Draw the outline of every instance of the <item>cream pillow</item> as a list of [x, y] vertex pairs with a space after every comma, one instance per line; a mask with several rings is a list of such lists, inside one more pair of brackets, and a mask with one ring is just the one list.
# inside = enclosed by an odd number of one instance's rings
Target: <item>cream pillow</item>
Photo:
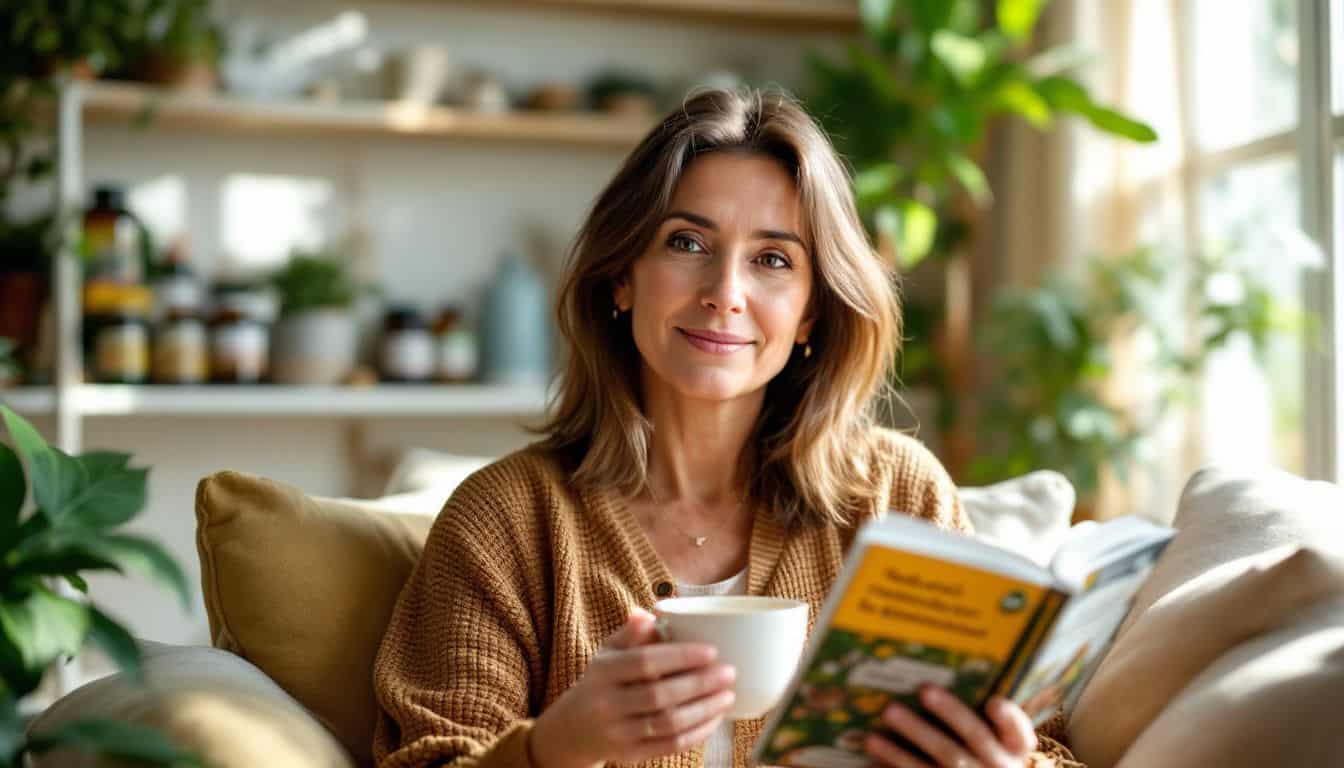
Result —
[[1216, 766], [1220, 768], [1262, 768], [1266, 766], [1329, 766], [1344, 763], [1344, 728], [1340, 727], [1339, 714], [1344, 711], [1344, 598], [1322, 602], [1283, 627], [1235, 647], [1212, 664], [1177, 697], [1128, 750], [1119, 768], [1180, 768], [1186, 766]]
[[203, 592], [213, 644], [249, 660], [304, 705], [339, 739], [360, 765], [370, 764], [372, 735], [377, 712], [372, 685], [372, 664], [398, 595], [419, 556], [438, 507], [424, 509], [425, 515], [373, 511], [355, 503], [309, 497], [287, 485], [237, 472], [220, 472], [204, 479], [197, 488], [197, 538]]
[[[124, 675], [113, 675], [89, 683], [57, 701], [34, 721], [29, 730], [37, 735], [79, 719], [110, 718], [158, 730], [179, 745], [202, 756], [209, 765], [226, 768], [352, 768], [353, 763], [337, 741], [290, 696], [254, 666], [228, 652], [204, 647], [179, 647], [142, 642], [145, 665], [145, 685], [134, 685]], [[49, 753], [33, 761], [33, 768], [91, 768], [124, 764], [87, 754], [67, 750]]]
[[1344, 490], [1326, 483], [1310, 483], [1277, 470], [1248, 476], [1214, 468], [1198, 472], [1186, 486], [1174, 524], [1180, 531], [1142, 588], [1112, 650], [1086, 686], [1069, 722], [1069, 743], [1076, 756], [1092, 768], [1110, 768], [1183, 689], [1229, 649], [1296, 624], [1304, 612], [1324, 600], [1344, 595]]
[[1050, 470], [1040, 470], [990, 486], [959, 488], [959, 495], [963, 508], [970, 519], [976, 537], [1025, 556], [1046, 565], [1069, 533], [1076, 497], [1075, 489], [1064, 475]]

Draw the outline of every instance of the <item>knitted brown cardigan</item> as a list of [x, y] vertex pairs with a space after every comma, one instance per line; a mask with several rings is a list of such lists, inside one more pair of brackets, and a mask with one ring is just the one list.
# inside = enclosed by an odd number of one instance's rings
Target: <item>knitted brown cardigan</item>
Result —
[[[572, 485], [557, 459], [535, 446], [505, 458], [468, 478], [449, 500], [433, 526], [423, 553], [399, 598], [373, 670], [380, 711], [373, 752], [380, 768], [418, 768], [443, 765], [518, 768], [531, 766], [526, 742], [534, 717], [577, 681], [604, 638], [623, 624], [633, 606], [647, 608], [673, 591], [675, 581], [630, 512], [612, 495]], [[757, 514], [750, 543], [748, 593], [808, 600], [814, 618], [839, 571], [854, 530], [827, 526], [787, 531], [768, 514]], [[855, 450], [868, 459], [873, 490], [865, 521], [890, 509], [910, 513], [951, 529], [970, 530], [953, 484], [937, 460], [915, 440], [882, 429]], [[763, 720], [735, 723], [735, 768], [746, 767]], [[1043, 734], [1041, 752], [1033, 757], [1032, 768], [1075, 765], [1066, 749]], [[701, 749], [642, 763], [647, 768], [690, 768], [703, 765]]]

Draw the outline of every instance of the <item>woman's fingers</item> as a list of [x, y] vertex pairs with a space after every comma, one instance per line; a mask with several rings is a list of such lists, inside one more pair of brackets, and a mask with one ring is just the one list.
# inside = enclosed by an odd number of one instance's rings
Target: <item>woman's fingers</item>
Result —
[[997, 695], [988, 702], [987, 712], [998, 733], [1000, 742], [1010, 751], [1017, 754], [1026, 755], [1036, 750], [1040, 743], [1030, 718], [1020, 707]]
[[956, 766], [956, 768], [980, 768], [980, 763], [963, 747], [917, 713], [899, 704], [892, 704], [885, 710], [883, 721], [897, 733], [903, 736], [936, 762], [940, 766]]
[[919, 759], [880, 736], [871, 734], [865, 742], [865, 750], [869, 756], [879, 760], [882, 766], [889, 768], [930, 768], [929, 764]]
[[649, 682], [643, 681], [627, 685], [620, 691], [617, 702], [620, 711], [632, 714], [644, 714], [653, 713], [718, 692], [732, 685], [735, 679], [735, 669], [728, 665], [718, 664]]
[[663, 723], [657, 722], [658, 716], [651, 722], [647, 717], [634, 719], [641, 731], [651, 735], [639, 742], [640, 759], [683, 752], [704, 742], [723, 720], [734, 699], [732, 692], [723, 692], [677, 708], [666, 722], [669, 730], [662, 730]]
[[633, 648], [647, 644], [656, 636], [655, 625], [656, 617], [652, 614], [636, 607], [631, 612], [625, 624], [606, 638], [603, 644], [604, 650], [617, 650]]
[[699, 668], [713, 662], [718, 652], [712, 645], [696, 643], [661, 643], [624, 650], [614, 650], [605, 654], [602, 663], [604, 671], [612, 682], [629, 683], [649, 681]]
[[640, 715], [632, 718], [635, 740], [650, 741], [672, 738], [691, 730], [707, 721], [725, 714], [734, 700], [733, 691], [721, 691], [652, 714]]
[[[971, 753], [986, 766], [1007, 766], [1013, 764], [1013, 759], [986, 722], [978, 713], [968, 707], [949, 690], [928, 684], [920, 691], [920, 699], [925, 708], [949, 727]], [[957, 749], [963, 749], [959, 744]]]

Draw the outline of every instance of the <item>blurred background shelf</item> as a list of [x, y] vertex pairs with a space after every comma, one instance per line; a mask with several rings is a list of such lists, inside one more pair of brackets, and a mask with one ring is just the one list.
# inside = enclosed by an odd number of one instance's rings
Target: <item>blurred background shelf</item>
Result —
[[[766, 27], [805, 27], [830, 31], [852, 32], [857, 30], [859, 22], [857, 0], [511, 0], [509, 4], [522, 7], [586, 11], [630, 15], [659, 16]], [[500, 0], [457, 0], [479, 4], [501, 5]]]
[[0, 402], [10, 407], [17, 412], [25, 416], [46, 415], [54, 412], [56, 400], [53, 388], [33, 386], [8, 389], [0, 389]]
[[196, 95], [129, 83], [95, 82], [83, 86], [83, 114], [92, 124], [126, 122], [138, 125], [225, 133], [242, 132], [266, 135], [384, 137], [475, 140], [608, 147], [634, 146], [652, 125], [648, 120], [583, 113], [551, 113], [518, 111], [500, 114], [487, 114], [442, 107], [429, 107], [393, 102], [347, 102], [330, 104], [301, 101], [260, 101], [217, 95]]
[[75, 390], [74, 397], [80, 414], [91, 416], [164, 415], [226, 416], [338, 416], [342, 417], [451, 415], [456, 416], [531, 416], [543, 413], [546, 392], [543, 388], [481, 385], [388, 385], [368, 387], [214, 386], [187, 387], [156, 386], [82, 385]]

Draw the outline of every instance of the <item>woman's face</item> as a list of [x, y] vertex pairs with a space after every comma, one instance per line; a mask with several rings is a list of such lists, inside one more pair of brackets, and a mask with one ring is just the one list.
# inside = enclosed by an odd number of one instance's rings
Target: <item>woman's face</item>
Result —
[[810, 302], [813, 280], [810, 248], [801, 241], [802, 220], [796, 187], [788, 171], [776, 160], [756, 154], [710, 153], [695, 159], [679, 181], [668, 212], [647, 250], [638, 256], [625, 279], [618, 283], [614, 298], [619, 309], [632, 312], [633, 338], [645, 365], [646, 386], [660, 383], [686, 398], [723, 401], [757, 393], [785, 367], [796, 344], [804, 342], [811, 330]]

